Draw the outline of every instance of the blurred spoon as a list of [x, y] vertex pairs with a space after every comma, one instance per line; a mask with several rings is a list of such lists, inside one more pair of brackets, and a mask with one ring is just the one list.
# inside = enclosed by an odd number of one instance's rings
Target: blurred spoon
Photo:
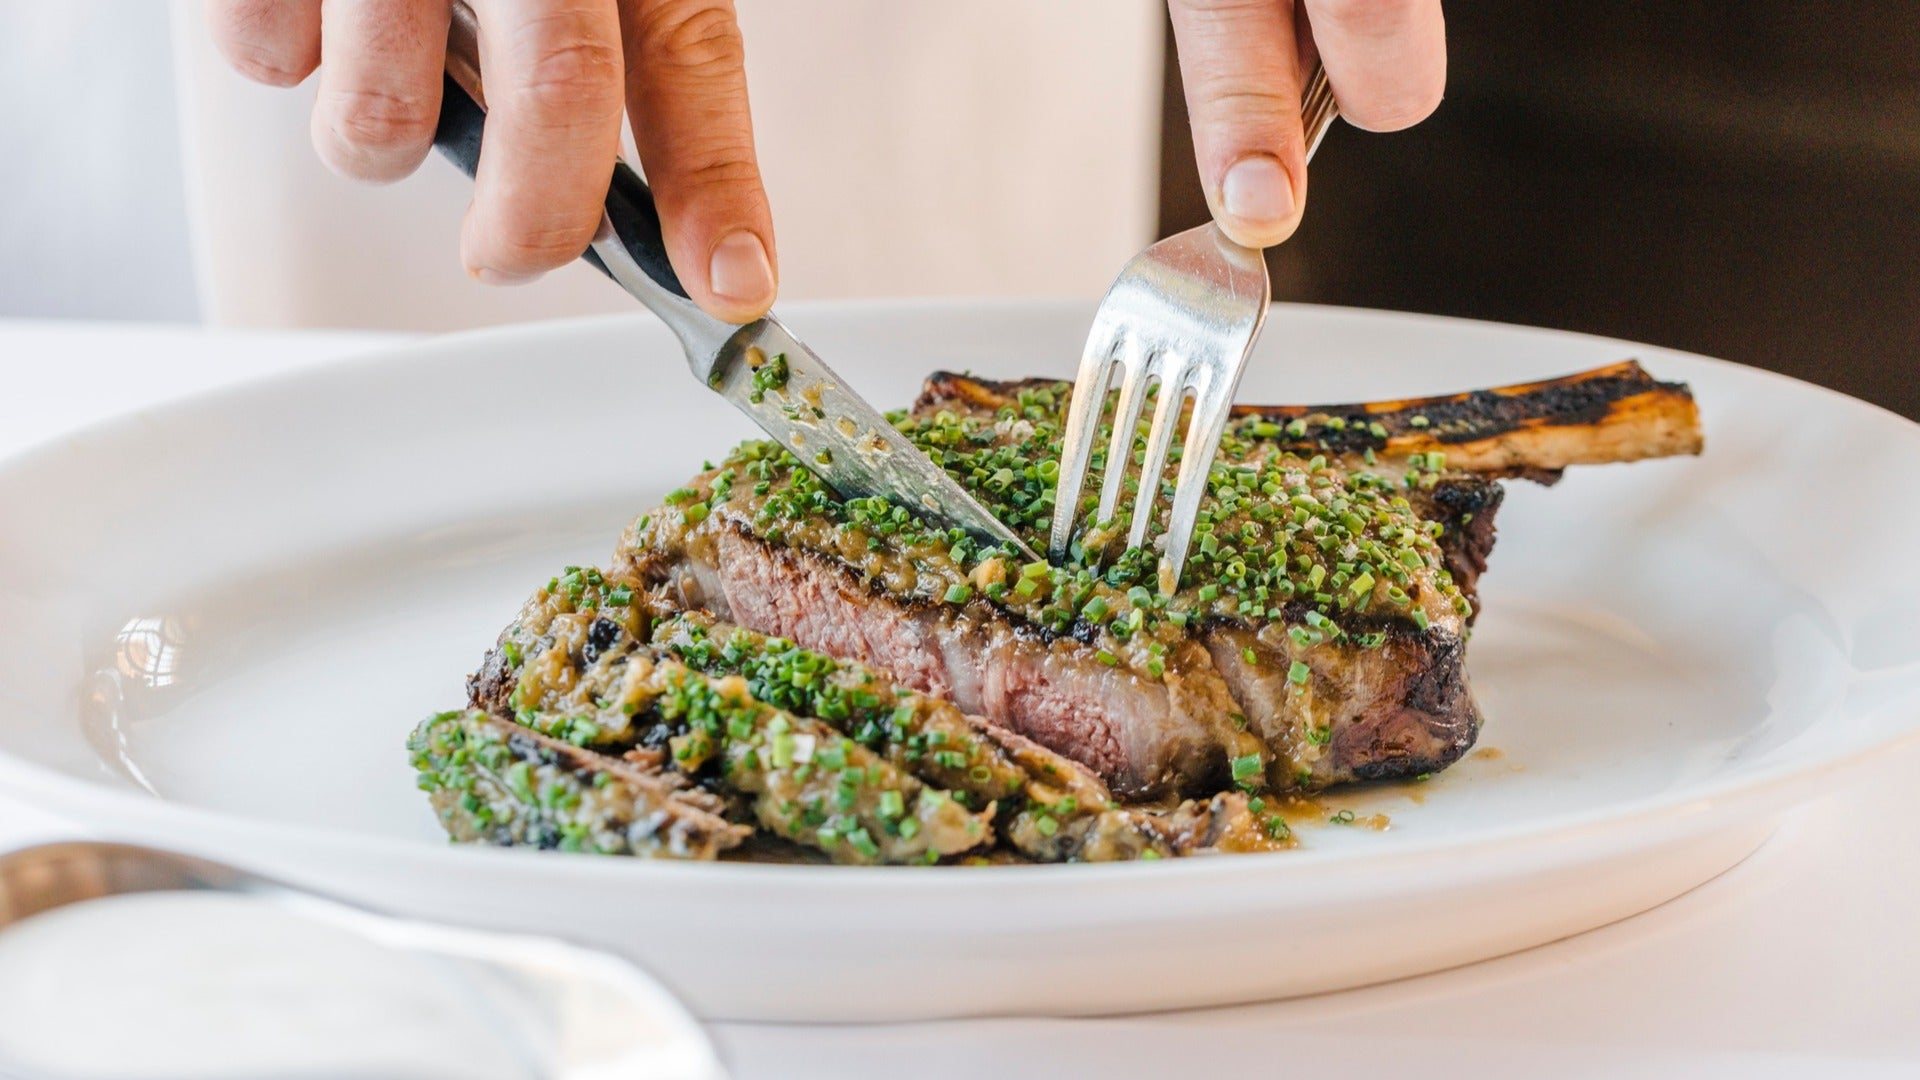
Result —
[[67, 1080], [158, 1080], [164, 1078], [364, 1076], [401, 1077], [723, 1080], [725, 1073], [698, 1024], [666, 991], [625, 960], [551, 939], [473, 931], [384, 916], [210, 861], [131, 845], [63, 842], [0, 855], [0, 1075]]

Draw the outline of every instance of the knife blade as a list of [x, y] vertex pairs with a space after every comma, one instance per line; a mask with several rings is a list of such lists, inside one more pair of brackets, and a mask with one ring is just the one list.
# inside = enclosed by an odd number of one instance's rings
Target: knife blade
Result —
[[741, 329], [716, 359], [707, 378], [708, 386], [732, 403], [844, 498], [882, 496], [926, 519], [967, 532], [984, 541], [1014, 547], [1030, 562], [1040, 557], [902, 433], [771, 314]]

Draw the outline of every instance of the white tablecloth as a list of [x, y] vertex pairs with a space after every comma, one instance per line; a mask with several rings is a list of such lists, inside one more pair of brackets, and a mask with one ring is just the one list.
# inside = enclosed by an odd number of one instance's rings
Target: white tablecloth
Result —
[[[1547, 947], [1433, 976], [1311, 999], [1239, 1008], [1101, 1020], [1014, 1019], [871, 1027], [720, 1025], [715, 1032], [738, 1078], [885, 1076], [1024, 1077], [1406, 1075], [1424, 1079], [1643, 1075], [1741, 1078], [1920, 1076], [1920, 795], [1913, 780], [1920, 751], [1902, 750], [1792, 819], [1762, 851], [1734, 870], [1654, 912]], [[93, 420], [218, 385], [321, 362], [392, 338], [349, 334], [214, 334], [191, 329], [0, 321], [0, 455]], [[0, 849], [73, 833], [69, 825], [0, 794]]]

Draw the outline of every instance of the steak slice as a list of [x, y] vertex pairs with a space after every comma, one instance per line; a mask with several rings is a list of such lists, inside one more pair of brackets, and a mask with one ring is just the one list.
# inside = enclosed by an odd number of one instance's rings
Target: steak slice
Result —
[[[632, 524], [609, 572], [666, 590], [674, 602], [872, 669], [1089, 766], [1123, 799], [1164, 799], [1241, 787], [1312, 790], [1343, 781], [1417, 776], [1446, 766], [1470, 748], [1481, 723], [1463, 665], [1476, 585], [1492, 544], [1502, 476], [1551, 481], [1566, 466], [1699, 451], [1698, 415], [1684, 386], [1656, 382], [1631, 362], [1551, 382], [1418, 401], [1242, 410], [1220, 446], [1185, 580], [1165, 583], [1155, 550], [1121, 550], [1127, 519], [1097, 524], [1079, 537], [1068, 566], [1022, 565], [1010, 551], [983, 548], [961, 533], [936, 531], [882, 498], [839, 500], [782, 447], [751, 441]], [[899, 425], [906, 435], [1029, 540], [1040, 543], [1052, 513], [1052, 467], [1069, 386], [1051, 381], [988, 382], [939, 373]]]
[[421, 723], [409, 740], [412, 763], [446, 831], [454, 841], [682, 859], [711, 859], [741, 843], [751, 831], [725, 819], [718, 799], [635, 764], [594, 753], [479, 710], [443, 712]]
[[735, 820], [752, 822], [773, 836], [820, 852], [834, 862], [859, 864], [933, 862], [992, 844], [987, 808], [971, 807], [945, 791], [929, 787], [817, 718], [789, 713], [755, 697], [743, 677], [700, 672], [650, 645], [652, 613], [631, 587], [596, 571], [571, 568], [530, 599], [469, 685], [472, 706], [590, 754], [653, 762], [679, 785], [704, 787], [728, 806]]
[[1018, 853], [1040, 861], [1107, 861], [1210, 850], [1261, 850], [1292, 846], [1291, 832], [1281, 815], [1236, 793], [1224, 793], [1206, 802], [1188, 802], [1167, 813], [1120, 806], [1100, 778], [1085, 767], [1026, 738], [961, 712], [946, 700], [899, 686], [865, 665], [840, 660], [716, 620], [707, 612], [676, 612], [663, 617], [654, 628], [654, 643], [701, 672], [743, 676], [754, 696], [807, 715], [820, 716], [905, 771], [952, 791], [972, 805], [997, 804], [1002, 834]]
[[[1034, 861], [1100, 861], [1289, 847], [1293, 838], [1280, 814], [1237, 792], [1163, 811], [1119, 806], [1105, 784], [1084, 766], [954, 708], [949, 702], [896, 685], [875, 671], [673, 606], [626, 579], [571, 567], [528, 600], [469, 683], [471, 712], [434, 718], [510, 729], [565, 761], [584, 783], [559, 784], [545, 773], [491, 785], [520, 796], [518, 803], [477, 815], [531, 824], [553, 809], [571, 812], [569, 837], [590, 823], [594, 850], [630, 851], [606, 841], [609, 798], [632, 801], [593, 770], [624, 781], [643, 768], [655, 802], [673, 801], [758, 824], [770, 834], [839, 862], [934, 862], [1004, 841], [1014, 854]], [[481, 829], [469, 818], [442, 815], [456, 839], [527, 844], [551, 831]], [[462, 776], [436, 786], [458, 803], [474, 784]]]

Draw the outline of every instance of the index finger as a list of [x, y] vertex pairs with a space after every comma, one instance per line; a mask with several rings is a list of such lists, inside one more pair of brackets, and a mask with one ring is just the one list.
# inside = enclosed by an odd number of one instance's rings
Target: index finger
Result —
[[616, 0], [482, 0], [474, 5], [479, 22], [482, 77], [489, 91], [485, 140], [475, 178], [475, 195], [463, 229], [463, 251], [470, 272], [485, 281], [508, 282], [525, 279], [569, 262], [586, 250], [599, 223], [618, 152], [623, 104], [623, 60]]

